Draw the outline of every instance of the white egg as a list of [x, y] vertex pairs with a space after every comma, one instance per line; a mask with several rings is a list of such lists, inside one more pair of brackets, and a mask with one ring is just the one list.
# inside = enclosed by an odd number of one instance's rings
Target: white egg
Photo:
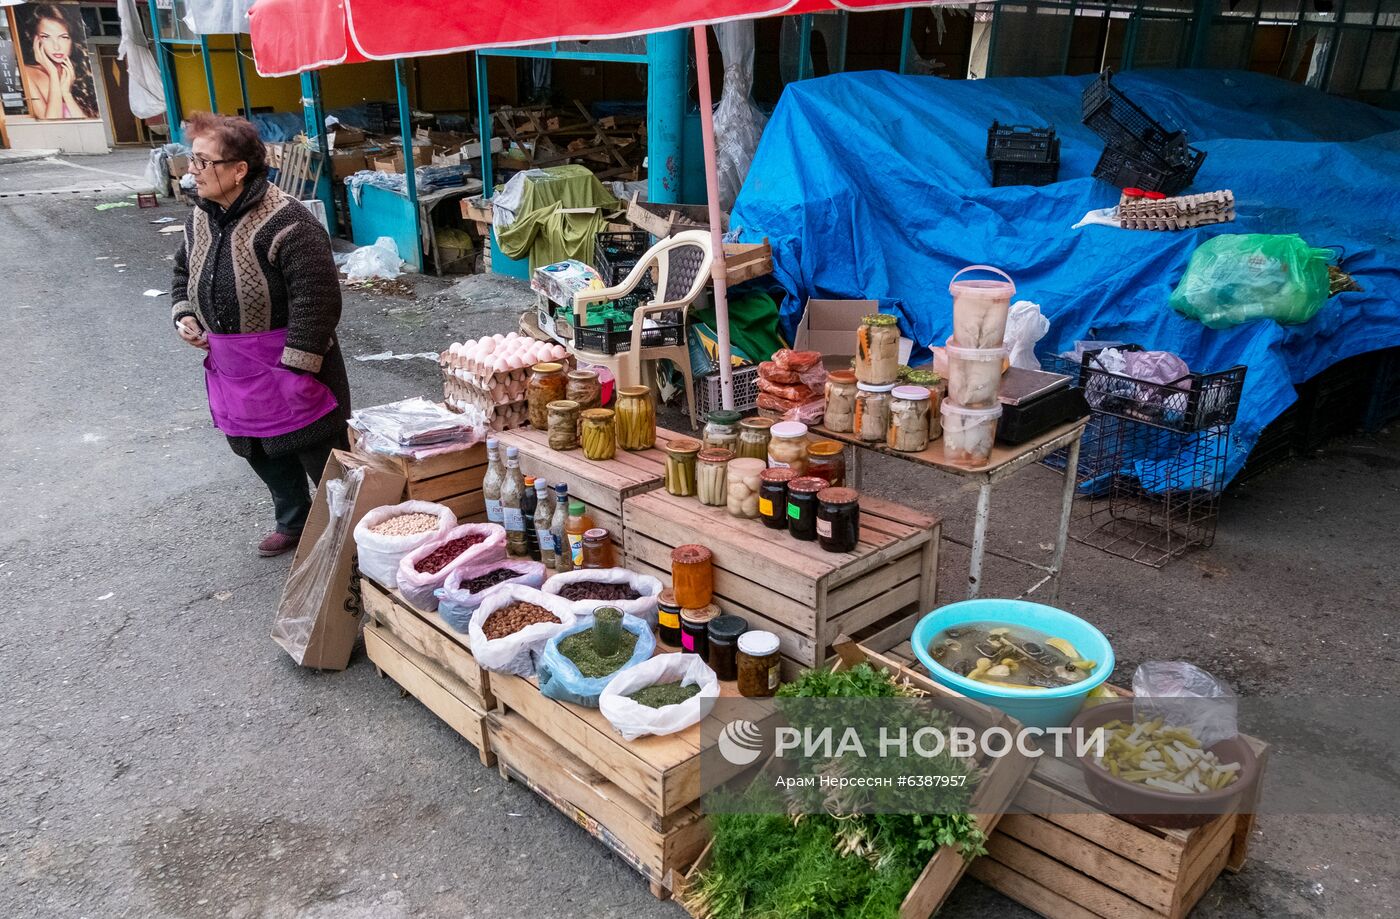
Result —
[[489, 338], [481, 339], [479, 346], [480, 353], [483, 355], [489, 355], [496, 350], [496, 340]]
[[500, 333], [496, 333], [491, 336], [492, 340], [499, 343], [503, 341], [507, 338]]

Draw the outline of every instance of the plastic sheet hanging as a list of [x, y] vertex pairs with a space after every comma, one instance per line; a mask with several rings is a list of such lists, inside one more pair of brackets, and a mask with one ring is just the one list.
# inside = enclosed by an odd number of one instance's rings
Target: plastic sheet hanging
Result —
[[714, 130], [716, 141], [716, 164], [721, 208], [727, 212], [732, 208], [746, 177], [767, 120], [751, 98], [755, 44], [754, 25], [752, 19], [716, 24], [714, 28], [724, 63], [723, 87], [721, 97], [714, 110]]
[[166, 113], [164, 90], [157, 63], [149, 47], [141, 22], [136, 0], [118, 0], [118, 11], [121, 27], [121, 38], [118, 49], [118, 60], [126, 61], [129, 81], [128, 104], [132, 114], [139, 119], [155, 118]]

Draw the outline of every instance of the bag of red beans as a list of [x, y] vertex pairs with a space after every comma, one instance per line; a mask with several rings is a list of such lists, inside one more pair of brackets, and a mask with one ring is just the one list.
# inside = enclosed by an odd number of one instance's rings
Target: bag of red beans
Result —
[[401, 560], [397, 574], [398, 587], [406, 600], [417, 609], [432, 612], [438, 609], [439, 600], [434, 591], [444, 586], [447, 579], [456, 569], [469, 564], [507, 559], [505, 529], [496, 523], [469, 523], [452, 528], [436, 539], [412, 551]]

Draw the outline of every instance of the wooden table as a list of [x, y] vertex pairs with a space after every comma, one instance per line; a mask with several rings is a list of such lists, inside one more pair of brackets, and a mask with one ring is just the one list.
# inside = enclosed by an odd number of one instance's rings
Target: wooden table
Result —
[[1062, 448], [1069, 448], [1060, 516], [1052, 561], [1049, 566], [996, 552], [992, 554], [1044, 572], [1044, 576], [1020, 596], [1026, 596], [1048, 583], [1052, 586], [1047, 600], [1052, 603], [1057, 599], [1070, 520], [1081, 441], [1088, 421], [1086, 417], [1060, 426], [1028, 442], [1015, 446], [996, 444], [987, 462], [977, 466], [955, 464], [944, 459], [942, 441], [935, 441], [918, 454], [892, 450], [882, 442], [872, 444], [860, 440], [853, 434], [833, 432], [819, 425], [812, 430], [822, 436], [851, 446], [850, 478], [857, 490], [862, 487], [864, 450], [871, 450], [979, 483], [979, 491], [971, 553], [968, 599], [975, 599], [980, 593], [983, 563], [987, 550], [986, 539], [990, 515], [991, 493], [994, 485]]

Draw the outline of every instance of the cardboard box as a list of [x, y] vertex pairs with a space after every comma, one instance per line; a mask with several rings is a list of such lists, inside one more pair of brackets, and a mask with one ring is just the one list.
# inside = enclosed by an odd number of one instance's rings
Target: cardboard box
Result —
[[[335, 450], [327, 462], [280, 602], [272, 636], [302, 667], [340, 671], [347, 667], [361, 628], [353, 530], [365, 513], [377, 507], [399, 503], [405, 484], [405, 476], [366, 462], [350, 452]], [[306, 567], [331, 519], [326, 487], [357, 467], [365, 470], [348, 514], [343, 540], [329, 566]], [[324, 580], [325, 590], [315, 609], [296, 608], [300, 600], [289, 595], [287, 588], [313, 571]], [[305, 631], [295, 628], [296, 620], [310, 620], [310, 632], [303, 642], [296, 637]]]
[[[401, 150], [396, 152], [375, 157], [373, 161], [375, 171], [404, 174], [404, 157]], [[433, 148], [429, 146], [414, 146], [413, 151], [414, 166], [419, 167], [432, 165]]]
[[851, 358], [856, 351], [856, 332], [864, 316], [880, 312], [877, 300], [835, 300], [809, 299], [795, 334], [794, 349], [799, 350], [812, 350], [821, 352], [827, 358]]
[[363, 149], [355, 149], [351, 150], [335, 150], [332, 154], [332, 175], [337, 180], [342, 179], [360, 171], [369, 169], [369, 160]]
[[190, 157], [187, 155], [176, 155], [168, 157], [168, 167], [170, 176], [177, 179], [185, 175], [189, 170]]
[[364, 131], [341, 124], [335, 130], [328, 133], [328, 142], [333, 150], [339, 150], [351, 148], [365, 143], [366, 135]]

